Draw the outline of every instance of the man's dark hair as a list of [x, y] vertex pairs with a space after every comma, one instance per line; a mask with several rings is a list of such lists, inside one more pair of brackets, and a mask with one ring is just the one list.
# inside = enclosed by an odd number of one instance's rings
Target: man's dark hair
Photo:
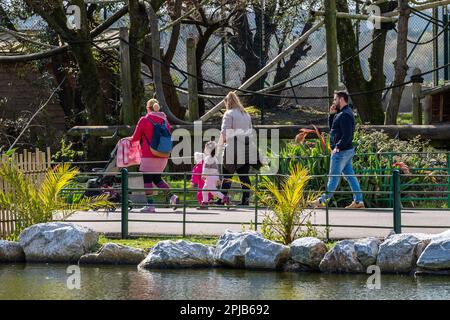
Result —
[[349, 99], [348, 93], [345, 91], [336, 91], [333, 93], [339, 97], [339, 98], [343, 98], [346, 103], [348, 103]]

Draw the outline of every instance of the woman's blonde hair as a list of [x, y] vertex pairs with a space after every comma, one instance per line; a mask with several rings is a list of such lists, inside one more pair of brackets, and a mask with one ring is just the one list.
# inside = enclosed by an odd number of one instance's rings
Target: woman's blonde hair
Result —
[[[147, 105], [147, 109], [150, 109], [152, 111], [158, 112], [160, 109], [159, 101], [158, 100], [153, 98], [153, 99], [148, 100]], [[157, 109], [159, 110], [155, 110], [154, 107], [154, 106], [157, 105]]]
[[225, 98], [224, 99], [225, 105], [227, 110], [230, 110], [234, 108], [238, 108], [242, 113], [247, 113], [239, 98], [235, 92], [229, 92]]

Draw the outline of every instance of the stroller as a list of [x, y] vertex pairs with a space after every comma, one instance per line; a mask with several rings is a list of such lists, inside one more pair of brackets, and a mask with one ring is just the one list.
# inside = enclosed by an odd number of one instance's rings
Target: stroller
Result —
[[[108, 199], [110, 202], [119, 204], [121, 201], [121, 193], [114, 189], [114, 185], [119, 183], [121, 181], [114, 175], [110, 175], [106, 173], [110, 173], [119, 172], [119, 169], [116, 165], [116, 156], [118, 147], [116, 146], [110, 155], [108, 162], [104, 168], [96, 168], [92, 169], [92, 172], [100, 174], [95, 178], [89, 179], [86, 184], [86, 188], [87, 190], [83, 193], [83, 197], [93, 197], [101, 195], [108, 195]], [[128, 199], [128, 206], [129, 210], [132, 210], [134, 204]], [[114, 208], [110, 211], [114, 211], [117, 209]], [[98, 190], [91, 190], [96, 189]]]

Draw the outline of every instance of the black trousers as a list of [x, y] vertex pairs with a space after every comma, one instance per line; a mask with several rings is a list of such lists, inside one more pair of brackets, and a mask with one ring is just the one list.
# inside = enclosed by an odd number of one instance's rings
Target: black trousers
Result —
[[[242, 202], [247, 202], [250, 196], [250, 193], [248, 185], [250, 185], [250, 180], [249, 176], [244, 175], [249, 174], [250, 168], [250, 164], [245, 164], [236, 170], [236, 171], [239, 176], [239, 180], [243, 183], [248, 184], [246, 185], [241, 184], [241, 188], [246, 191], [243, 192]], [[227, 180], [232, 178], [235, 172], [229, 172], [224, 166], [223, 169], [223, 176], [222, 189], [225, 189], [222, 191], [226, 196], [228, 192], [226, 190], [230, 189], [231, 187], [232, 182]]]
[[161, 182], [163, 182], [161, 174], [144, 174], [143, 176], [144, 184], [148, 184], [152, 183], [156, 185], [157, 185]]

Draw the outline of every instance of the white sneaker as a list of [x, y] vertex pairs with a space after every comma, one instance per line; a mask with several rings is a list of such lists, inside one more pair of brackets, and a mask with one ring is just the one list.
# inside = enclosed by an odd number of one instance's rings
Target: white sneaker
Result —
[[179, 205], [179, 200], [178, 196], [174, 195], [172, 195], [169, 201], [169, 203], [172, 207], [173, 205], [173, 210], [176, 210], [177, 208], [178, 203]]
[[148, 205], [136, 211], [139, 213], [154, 213], [156, 212], [156, 208], [155, 207], [151, 205]]
[[353, 201], [351, 204], [345, 207], [347, 209], [360, 209], [365, 208], [364, 202], [359, 202]]
[[320, 198], [318, 199], [313, 201], [309, 203], [308, 202], [308, 207], [314, 209], [321, 208], [325, 207], [325, 203], [322, 202]]

